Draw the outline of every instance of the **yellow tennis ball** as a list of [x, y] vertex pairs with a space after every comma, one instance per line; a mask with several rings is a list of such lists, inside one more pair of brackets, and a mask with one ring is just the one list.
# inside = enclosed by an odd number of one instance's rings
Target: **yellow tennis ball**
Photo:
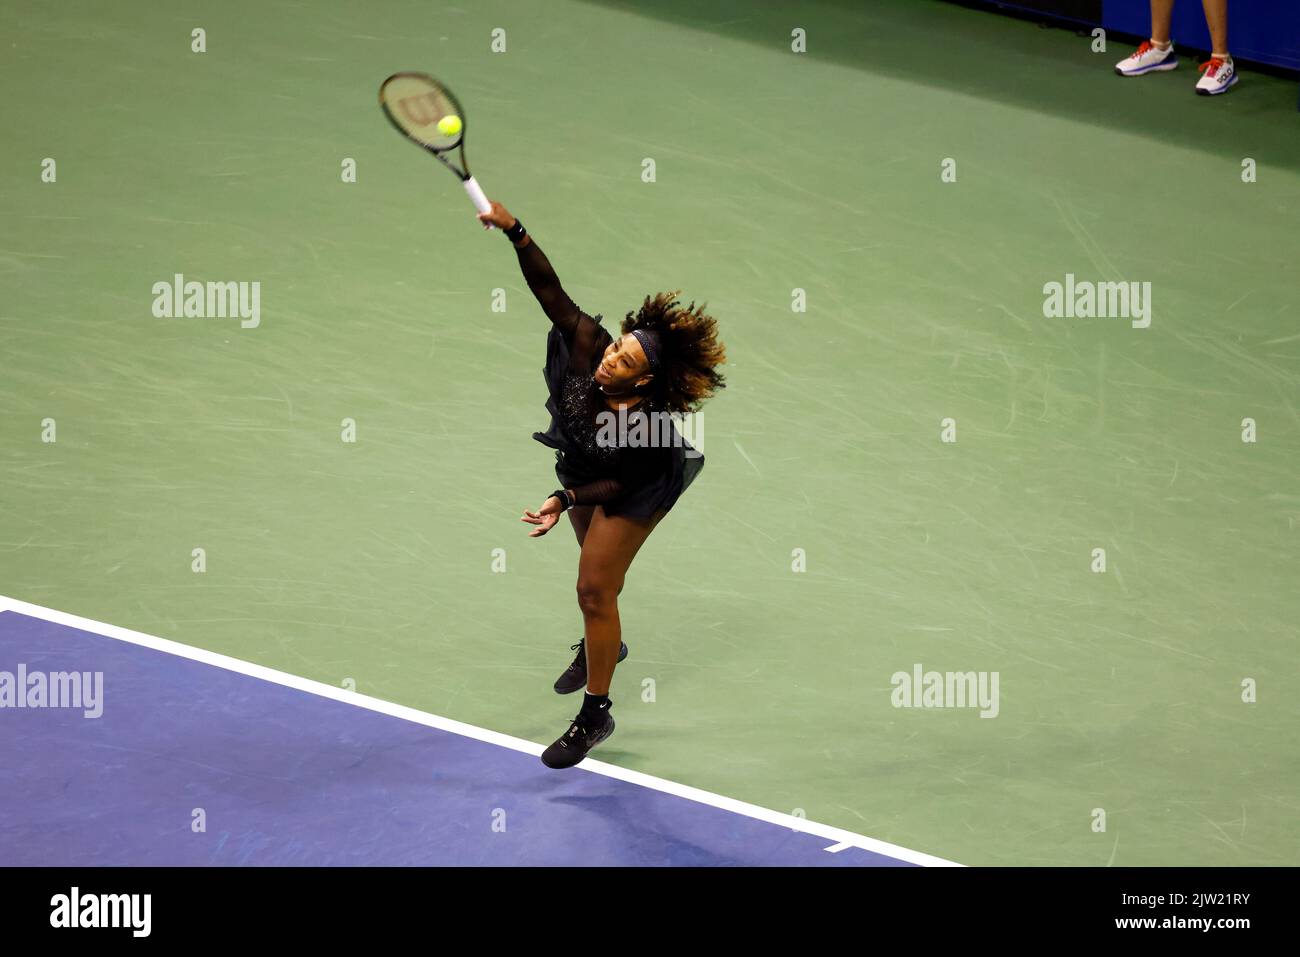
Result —
[[455, 136], [462, 130], [462, 122], [458, 115], [448, 115], [439, 120], [437, 124], [437, 128], [440, 133], [446, 136]]

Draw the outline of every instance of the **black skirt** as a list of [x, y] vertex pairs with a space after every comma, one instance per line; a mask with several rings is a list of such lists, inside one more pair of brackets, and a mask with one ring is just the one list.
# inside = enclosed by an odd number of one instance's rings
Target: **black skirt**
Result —
[[[569, 347], [558, 327], [552, 327], [547, 339], [547, 355], [543, 375], [549, 392], [545, 406], [551, 417], [549, 430], [534, 433], [533, 438], [556, 451], [556, 474], [563, 487], [571, 488], [602, 479], [617, 478], [624, 484], [624, 491], [617, 499], [602, 503], [606, 515], [623, 515], [635, 518], [648, 518], [662, 511], [668, 511], [703, 468], [704, 455], [693, 448], [679, 432], [672, 430], [675, 437], [669, 444], [646, 448], [618, 448], [617, 465], [595, 464], [566, 429], [563, 411], [563, 388], [570, 361]], [[597, 362], [612, 338], [603, 327], [594, 352]], [[593, 317], [598, 324], [602, 316]]]

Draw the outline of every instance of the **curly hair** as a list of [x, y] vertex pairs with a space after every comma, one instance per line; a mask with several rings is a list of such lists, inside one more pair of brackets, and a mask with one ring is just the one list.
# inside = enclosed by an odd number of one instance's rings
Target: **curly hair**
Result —
[[624, 336], [638, 329], [655, 333], [663, 352], [660, 371], [652, 380], [651, 391], [667, 411], [677, 413], [693, 412], [718, 389], [725, 387], [725, 378], [715, 367], [725, 362], [725, 347], [717, 338], [717, 321], [704, 312], [704, 304], [697, 308], [694, 301], [683, 308], [678, 298], [680, 290], [648, 296], [636, 314], [629, 312], [622, 323], [621, 331]]

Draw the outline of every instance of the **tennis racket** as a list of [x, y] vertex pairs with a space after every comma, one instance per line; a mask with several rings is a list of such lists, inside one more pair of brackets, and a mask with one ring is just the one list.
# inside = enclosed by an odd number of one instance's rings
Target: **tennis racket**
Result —
[[[451, 92], [430, 75], [414, 72], [400, 72], [388, 77], [381, 86], [379, 93], [380, 106], [391, 124], [408, 139], [431, 153], [459, 178], [471, 200], [480, 212], [491, 212], [491, 205], [480, 186], [471, 174], [465, 156], [464, 142], [467, 125], [464, 111]], [[459, 130], [452, 134], [444, 133], [438, 126], [445, 117], [459, 117]], [[448, 156], [459, 149], [459, 168]]]

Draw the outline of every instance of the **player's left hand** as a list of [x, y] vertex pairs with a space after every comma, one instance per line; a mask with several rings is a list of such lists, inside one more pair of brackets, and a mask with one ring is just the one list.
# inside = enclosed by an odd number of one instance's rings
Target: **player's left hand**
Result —
[[537, 527], [529, 533], [529, 537], [539, 537], [545, 534], [556, 524], [563, 509], [562, 504], [556, 496], [550, 496], [536, 512], [525, 510], [520, 520]]

